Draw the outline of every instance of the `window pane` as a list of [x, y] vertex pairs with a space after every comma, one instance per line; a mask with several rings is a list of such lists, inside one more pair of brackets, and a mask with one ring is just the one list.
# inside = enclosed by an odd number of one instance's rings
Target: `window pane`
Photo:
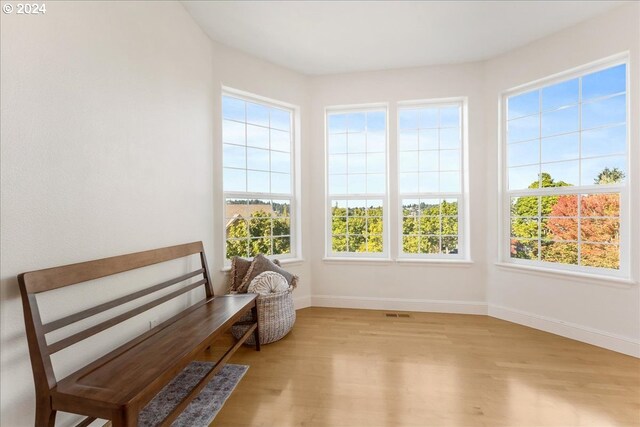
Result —
[[583, 217], [618, 217], [620, 214], [620, 195], [616, 193], [609, 193], [605, 194], [586, 194], [581, 196], [581, 205], [580, 212]]
[[366, 140], [365, 133], [349, 133], [347, 137], [347, 147], [349, 153], [366, 153]]
[[568, 161], [552, 163], [542, 164], [541, 167], [542, 174], [548, 174], [553, 179], [553, 183], [546, 186], [543, 180], [543, 187], [573, 185], [578, 185], [579, 181], [579, 163], [578, 159], [573, 161]]
[[415, 152], [411, 152], [407, 153], [412, 159], [412, 161], [419, 162], [419, 171], [425, 172], [428, 171], [437, 171], [439, 168], [439, 151], [435, 150], [429, 151], [420, 151], [417, 157]]
[[246, 171], [242, 169], [236, 169], [224, 168], [223, 171], [224, 171], [223, 182], [224, 191], [247, 191]]
[[269, 126], [269, 108], [263, 105], [256, 104], [252, 103], [247, 103], [247, 107], [246, 111], [247, 117], [247, 123], [250, 123], [267, 127]]
[[335, 155], [329, 155], [328, 168], [329, 174], [347, 174], [347, 155], [343, 154], [337, 154]]
[[347, 115], [347, 129], [349, 133], [354, 132], [364, 132], [366, 128], [366, 117], [365, 113], [351, 113]]
[[404, 130], [411, 129], [418, 129], [418, 124], [419, 110], [415, 109], [400, 109], [399, 112], [399, 127]]
[[558, 110], [542, 113], [541, 117], [542, 137], [577, 131], [579, 129], [578, 106], [569, 107]]
[[370, 134], [374, 132], [384, 132], [386, 129], [386, 116], [385, 112], [379, 111], [373, 112], [367, 112], [367, 132]]
[[580, 137], [579, 133], [572, 133], [553, 137], [545, 138], [541, 139], [541, 158], [542, 162], [553, 162], [563, 160], [577, 159], [581, 156], [579, 154], [580, 146]]
[[612, 124], [618, 124], [626, 122], [626, 95], [620, 95], [613, 97], [584, 103], [582, 109], [582, 128], [587, 129]]
[[439, 114], [437, 108], [421, 108], [419, 111], [419, 117], [418, 119], [420, 129], [432, 129], [438, 127], [439, 119]]
[[607, 157], [584, 159], [582, 162], [582, 172], [581, 185], [590, 185], [597, 184], [601, 185], [614, 184], [618, 184], [626, 181], [626, 156], [611, 156]]
[[371, 132], [367, 134], [367, 152], [372, 153], [384, 153], [386, 150], [386, 137], [384, 132]]
[[620, 233], [620, 225], [619, 218], [581, 218], [580, 223], [581, 237], [583, 242], [608, 243], [619, 243]]
[[540, 210], [540, 197], [536, 196], [527, 196], [523, 197], [511, 197], [511, 205], [510, 211], [512, 216], [538, 217]]
[[269, 154], [269, 150], [258, 149], [254, 148], [247, 148], [247, 168], [255, 170], [269, 171], [270, 165]]
[[582, 132], [582, 157], [590, 157], [617, 154], [624, 154], [626, 150], [626, 125], [595, 129]]
[[224, 96], [222, 98], [223, 119], [229, 119], [243, 122], [245, 119], [245, 101], [235, 98]]
[[539, 90], [529, 92], [508, 98], [508, 120], [516, 119], [516, 118], [539, 113]]
[[460, 148], [460, 128], [451, 128], [449, 129], [440, 129], [440, 149], [455, 149]]
[[348, 154], [348, 173], [353, 174], [366, 173], [366, 154]]
[[284, 153], [280, 152], [272, 151], [270, 155], [271, 157], [271, 170], [276, 172], [291, 173], [291, 155], [288, 153]]
[[268, 172], [254, 171], [249, 170], [247, 173], [247, 191], [252, 192], [257, 192], [268, 193], [270, 189], [269, 174]]
[[288, 132], [275, 130], [271, 130], [271, 136], [270, 147], [272, 150], [276, 150], [286, 152], [291, 152], [291, 134]]
[[585, 100], [602, 96], [625, 92], [626, 72], [626, 68], [625, 63], [617, 66], [586, 75], [582, 79], [582, 98]]
[[450, 128], [452, 127], [457, 128], [460, 126], [460, 107], [448, 107], [446, 108], [440, 108], [440, 128]]
[[441, 253], [446, 254], [458, 254], [458, 238], [451, 236], [443, 236], [441, 239]]
[[346, 122], [346, 115], [342, 114], [332, 114], [328, 116], [328, 123], [329, 133], [346, 133], [347, 129]]
[[570, 80], [547, 87], [542, 90], [542, 110], [549, 110], [578, 103], [579, 93], [579, 82], [577, 78], [576, 79]]
[[420, 158], [415, 154], [419, 153], [415, 151], [407, 151], [398, 153], [398, 156], [400, 172], [417, 172], [420, 168], [419, 164]]
[[273, 254], [276, 255], [291, 254], [291, 244], [290, 237], [285, 236], [283, 237], [277, 237], [273, 239]]
[[461, 192], [460, 176], [460, 172], [440, 172], [440, 186], [439, 191], [444, 192]]
[[403, 151], [414, 150], [418, 150], [419, 146], [418, 141], [418, 131], [400, 131], [399, 138], [399, 149]]
[[269, 129], [263, 127], [251, 125], [247, 125], [247, 145], [249, 146], [261, 148], [268, 149], [270, 148], [269, 141]]
[[534, 166], [513, 167], [508, 169], [508, 181], [510, 190], [530, 188], [539, 188], [539, 181], [540, 165], [532, 165]]
[[347, 194], [347, 174], [344, 175], [330, 175], [328, 181], [329, 179], [329, 194]]
[[385, 173], [386, 161], [384, 153], [375, 153], [371, 154], [367, 154], [367, 173]]
[[419, 177], [418, 173], [399, 173], [400, 189], [400, 193], [417, 193], [419, 190]]
[[509, 121], [507, 125], [508, 127], [507, 131], [508, 139], [508, 143], [529, 140], [538, 138], [540, 135], [540, 117], [536, 115], [521, 118]]
[[581, 259], [581, 265], [589, 267], [593, 267], [613, 269], [619, 269], [620, 265], [620, 254], [619, 245], [592, 244], [586, 243], [580, 245]]
[[460, 154], [459, 150], [440, 150], [440, 170], [445, 171], [455, 171], [460, 170]]
[[541, 240], [560, 241], [578, 241], [578, 219], [569, 217], [552, 217], [541, 220]]
[[515, 143], [507, 145], [508, 157], [508, 161], [511, 166], [515, 166], [539, 163], [540, 153], [540, 144], [539, 140], [531, 140], [531, 141]]
[[271, 193], [287, 194], [291, 193], [291, 174], [277, 173], [273, 172], [271, 175]]
[[227, 143], [243, 145], [245, 144], [245, 124], [227, 120], [223, 120], [223, 142]]
[[578, 264], [578, 247], [577, 243], [553, 242], [541, 242], [541, 260], [547, 262], [576, 265]]
[[347, 153], [347, 134], [336, 134], [334, 135], [329, 135], [328, 139], [329, 153], [333, 154], [342, 153]]
[[539, 235], [539, 218], [511, 218], [511, 237], [521, 239], [523, 238], [532, 239], [530, 238], [537, 239]]
[[271, 128], [273, 128], [290, 132], [291, 128], [291, 113], [287, 111], [275, 108], [271, 108], [270, 113], [270, 124]]
[[415, 254], [419, 253], [419, 241], [420, 237], [415, 235], [403, 235], [402, 239], [403, 247], [402, 249], [403, 253], [411, 254]]
[[242, 146], [223, 144], [223, 159], [224, 165], [228, 167], [239, 168], [246, 168], [246, 148]]
[[419, 191], [423, 193], [427, 193], [438, 192], [440, 183], [439, 182], [439, 176], [438, 172], [422, 172], [418, 174], [419, 176]]
[[386, 185], [385, 184], [385, 174], [367, 174], [367, 193], [373, 194], [377, 194], [384, 193]]
[[439, 147], [439, 133], [438, 129], [421, 129], [419, 132], [419, 150], [437, 150]]
[[365, 173], [360, 175], [348, 175], [348, 194], [364, 194], [366, 191], [366, 177]]
[[516, 239], [510, 239], [510, 254], [511, 258], [534, 260], [538, 260], [538, 240]]

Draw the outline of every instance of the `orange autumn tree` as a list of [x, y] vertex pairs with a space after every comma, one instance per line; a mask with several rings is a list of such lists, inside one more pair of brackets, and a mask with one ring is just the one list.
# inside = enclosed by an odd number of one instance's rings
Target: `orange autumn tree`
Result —
[[[594, 267], [619, 269], [619, 220], [620, 202], [618, 194], [590, 194], [582, 196], [580, 212], [581, 219], [580, 232], [582, 243], [580, 250], [581, 254], [581, 265]], [[549, 233], [547, 239], [552, 240], [545, 249], [545, 261], [577, 264], [577, 243], [570, 243], [578, 240], [578, 196], [574, 195], [559, 196], [557, 201], [551, 209], [550, 217], [546, 222], [546, 228]], [[595, 180], [596, 185], [617, 182], [624, 179], [624, 173], [616, 168], [612, 170], [607, 168]]]

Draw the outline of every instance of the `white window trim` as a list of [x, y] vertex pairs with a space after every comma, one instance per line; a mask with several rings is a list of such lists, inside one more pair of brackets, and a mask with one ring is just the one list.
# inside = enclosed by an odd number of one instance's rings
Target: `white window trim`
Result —
[[[630, 263], [632, 248], [632, 219], [630, 214], [631, 198], [633, 182], [632, 175], [636, 172], [631, 170], [631, 133], [630, 56], [628, 51], [615, 55], [521, 85], [502, 92], [500, 98], [498, 135], [500, 148], [498, 152], [499, 176], [498, 218], [499, 230], [497, 267], [519, 269], [526, 271], [539, 271], [543, 274], [589, 278], [594, 280], [607, 279], [612, 282], [635, 284]], [[626, 159], [627, 179], [625, 184], [621, 186], [608, 185], [604, 186], [593, 185], [555, 188], [551, 189], [530, 189], [508, 190], [507, 123], [507, 98], [599, 71], [626, 63], [626, 126], [627, 130]], [[515, 193], [526, 196], [557, 194], [611, 193], [620, 192], [620, 266], [619, 270], [571, 265], [534, 260], [525, 260], [510, 258], [510, 199]]]
[[[388, 103], [372, 103], [368, 104], [356, 104], [324, 107], [324, 146], [325, 218], [324, 224], [325, 248], [324, 262], [340, 262], [344, 260], [353, 261], [391, 261], [390, 254], [389, 205], [389, 109]], [[351, 194], [329, 195], [329, 150], [328, 143], [329, 139], [328, 116], [332, 114], [337, 114], [359, 112], [385, 112], [385, 194]], [[352, 200], [354, 199], [382, 199], [383, 207], [383, 251], [378, 253], [356, 252], [332, 252], [332, 216], [330, 200]]]
[[[283, 260], [284, 263], [289, 262], [294, 263], [303, 260], [302, 249], [302, 229], [301, 220], [302, 214], [301, 191], [301, 175], [300, 171], [301, 155], [301, 132], [299, 131], [301, 123], [300, 110], [299, 106], [226, 86], [221, 85], [219, 122], [220, 152], [220, 159], [219, 178], [221, 185], [222, 249], [223, 259], [222, 271], [226, 271], [230, 265], [230, 261], [226, 256], [226, 198], [264, 199], [274, 199], [291, 198], [291, 214], [290, 219], [291, 223], [290, 240], [291, 254], [269, 255], [268, 258]], [[222, 153], [223, 143], [223, 120], [222, 99], [225, 95], [249, 102], [272, 105], [274, 107], [290, 110], [292, 114], [291, 125], [292, 140], [291, 149], [292, 171], [291, 194], [235, 192], [224, 192], [224, 163]]]
[[[470, 245], [469, 187], [468, 158], [468, 97], [450, 97], [443, 98], [420, 100], [401, 101], [397, 103], [396, 114], [396, 142], [399, 141], [400, 130], [399, 121], [399, 116], [402, 109], [410, 108], [459, 106], [461, 113], [461, 168], [460, 173], [461, 191], [457, 193], [420, 193], [404, 194], [400, 193], [400, 183], [398, 178], [396, 191], [398, 228], [397, 261], [417, 261], [439, 263], [446, 261], [452, 261], [466, 264], [471, 262]], [[403, 252], [403, 214], [401, 200], [405, 198], [455, 198], [459, 198], [458, 213], [458, 254], [409, 254]], [[398, 154], [394, 174], [399, 177], [400, 171], [400, 157]], [[396, 152], [400, 154], [399, 145], [396, 143]]]

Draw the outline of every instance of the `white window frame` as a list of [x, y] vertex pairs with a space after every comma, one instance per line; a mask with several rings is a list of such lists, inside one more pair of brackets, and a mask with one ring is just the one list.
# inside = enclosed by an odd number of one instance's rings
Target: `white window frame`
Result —
[[[324, 112], [325, 130], [324, 134], [325, 188], [325, 259], [364, 260], [390, 260], [389, 201], [389, 107], [387, 103], [366, 104], [325, 107]], [[329, 195], [329, 136], [328, 117], [332, 114], [339, 114], [377, 112], [384, 111], [385, 115], [385, 192], [381, 194], [351, 194]], [[334, 252], [332, 244], [332, 200], [367, 200], [369, 199], [382, 200], [383, 216], [383, 252]]]
[[[302, 260], [301, 199], [300, 194], [301, 183], [300, 172], [300, 148], [301, 144], [300, 135], [300, 106], [250, 93], [230, 87], [222, 86], [220, 100], [220, 154], [220, 178], [222, 193], [222, 210], [221, 215], [222, 221], [222, 251], [224, 263], [224, 267], [229, 267], [231, 259], [227, 259], [226, 250], [226, 199], [269, 199], [274, 200], [290, 199], [290, 242], [291, 254], [285, 254], [267, 255], [268, 258], [273, 259], [277, 258], [286, 262], [291, 262]], [[273, 193], [224, 191], [224, 168], [223, 149], [224, 145], [223, 126], [224, 119], [223, 100], [225, 96], [236, 98], [244, 101], [291, 111], [291, 169], [290, 173], [291, 181], [291, 194]]]
[[[397, 249], [398, 259], [433, 261], [470, 261], [469, 239], [468, 188], [468, 123], [467, 119], [468, 101], [466, 97], [455, 97], [435, 99], [406, 101], [398, 102], [396, 114], [396, 133], [397, 149], [396, 176], [398, 177], [397, 190], [398, 245]], [[400, 136], [400, 112], [405, 109], [426, 108], [442, 108], [456, 106], [460, 108], [460, 131], [461, 135], [460, 152], [460, 183], [461, 187], [459, 193], [443, 192], [428, 192], [400, 193], [400, 148], [399, 144]], [[458, 254], [412, 254], [403, 252], [403, 216], [402, 199], [419, 199], [423, 198], [458, 199]]]
[[[551, 273], [568, 274], [585, 277], [620, 279], [631, 281], [630, 255], [631, 251], [631, 217], [630, 212], [632, 179], [631, 160], [630, 156], [631, 130], [630, 62], [628, 53], [616, 55], [543, 78], [502, 92], [500, 102], [500, 146], [499, 155], [500, 173], [499, 221], [500, 225], [499, 262], [506, 266], [521, 267], [525, 269], [537, 269]], [[626, 182], [621, 185], [579, 185], [568, 187], [556, 187], [510, 190], [508, 186], [507, 125], [507, 98], [546, 87], [622, 64], [626, 64], [626, 85], [625, 89], [626, 99]], [[528, 260], [510, 257], [511, 223], [510, 205], [512, 197], [531, 196], [578, 195], [578, 201], [581, 194], [605, 194], [609, 193], [620, 193], [620, 215], [619, 270], [557, 263], [538, 260]], [[581, 97], [578, 102], [579, 120], [581, 120], [581, 110], [582, 102]], [[581, 241], [580, 231], [578, 233], [578, 246]], [[583, 132], [580, 125], [579, 132]]]

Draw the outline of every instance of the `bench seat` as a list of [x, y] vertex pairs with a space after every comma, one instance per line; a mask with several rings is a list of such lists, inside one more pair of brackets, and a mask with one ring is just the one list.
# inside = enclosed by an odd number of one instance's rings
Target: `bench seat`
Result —
[[202, 304], [198, 304], [189, 312], [158, 326], [146, 337], [141, 340], [128, 343], [74, 373], [59, 381], [52, 393], [54, 406], [62, 410], [74, 409], [79, 397], [84, 402], [93, 400], [97, 403], [95, 410], [86, 415], [98, 416], [101, 409], [106, 412], [100, 416], [108, 418], [112, 411], [123, 406], [145, 404], [154, 397], [158, 390], [184, 369], [194, 357], [208, 347], [215, 338], [225, 331], [245, 313], [253, 303], [257, 295], [253, 294], [218, 296]]

